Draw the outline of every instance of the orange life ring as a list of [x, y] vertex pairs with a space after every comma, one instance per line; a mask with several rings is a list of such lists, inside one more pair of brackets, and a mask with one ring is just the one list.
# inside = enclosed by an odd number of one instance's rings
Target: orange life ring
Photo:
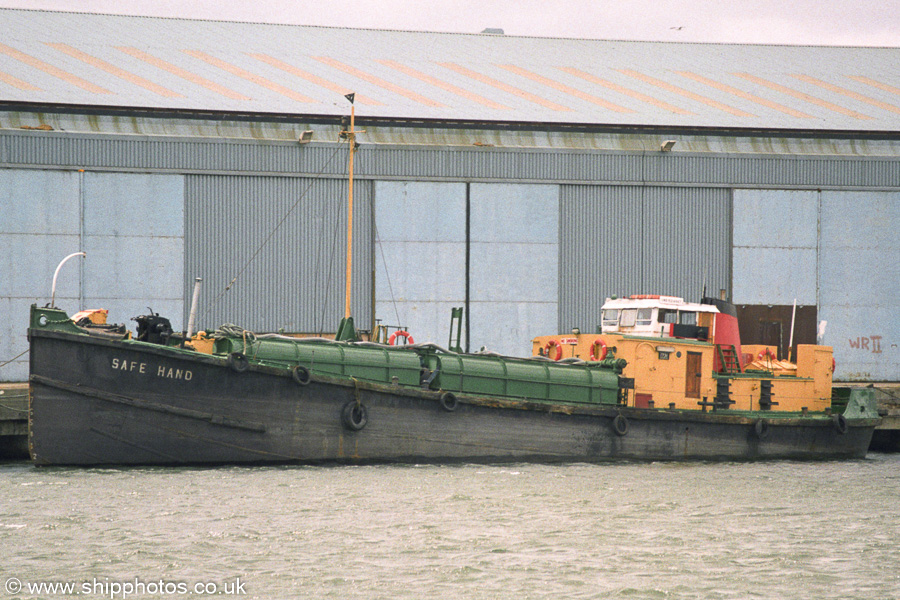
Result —
[[774, 354], [770, 348], [765, 348], [764, 350], [760, 351], [757, 357], [757, 360], [763, 360], [767, 356], [774, 361], [778, 359]]
[[[605, 359], [607, 355], [608, 351], [607, 344], [603, 340], [598, 338], [593, 343], [591, 347], [590, 356], [590, 361], [600, 361]], [[600, 353], [597, 352], [597, 347], [600, 346]]]
[[544, 355], [550, 359], [550, 348], [554, 346], [556, 347], [556, 356], [551, 360], [557, 361], [561, 359], [562, 355], [562, 346], [560, 342], [556, 340], [552, 339], [544, 346]]
[[399, 330], [391, 334], [388, 341], [388, 345], [395, 345], [398, 336], [405, 338], [407, 344], [415, 344], [414, 340], [410, 333], [404, 330]]

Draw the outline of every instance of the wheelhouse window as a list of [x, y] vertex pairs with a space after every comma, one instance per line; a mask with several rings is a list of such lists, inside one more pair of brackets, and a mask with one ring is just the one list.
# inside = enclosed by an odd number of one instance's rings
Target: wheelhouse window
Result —
[[679, 323], [685, 325], [697, 325], [697, 312], [680, 312], [679, 317]]
[[673, 324], [677, 322], [677, 311], [669, 309], [659, 309], [658, 316], [660, 323]]
[[618, 325], [619, 313], [619, 309], [607, 309], [601, 311], [601, 320], [603, 326], [614, 326]]
[[639, 326], [647, 326], [651, 325], [652, 321], [653, 308], [642, 308], [637, 310], [636, 325]]
[[630, 327], [635, 325], [637, 314], [637, 309], [622, 309], [620, 317], [620, 325], [624, 327]]

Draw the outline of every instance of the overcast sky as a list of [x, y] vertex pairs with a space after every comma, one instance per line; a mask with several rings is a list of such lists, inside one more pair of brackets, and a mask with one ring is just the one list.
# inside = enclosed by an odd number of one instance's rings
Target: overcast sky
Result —
[[156, 16], [366, 28], [477, 33], [486, 28], [501, 28], [509, 35], [664, 41], [873, 46], [900, 47], [900, 0], [504, 0], [59, 0], [0, 0], [0, 7], [6, 7]]

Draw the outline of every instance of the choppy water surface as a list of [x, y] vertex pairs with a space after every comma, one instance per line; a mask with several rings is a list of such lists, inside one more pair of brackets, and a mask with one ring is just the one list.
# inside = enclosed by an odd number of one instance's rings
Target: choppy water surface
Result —
[[[518, 598], [661, 598], [900, 599], [900, 456], [875, 454], [862, 461], [815, 463], [687, 463], [619, 464], [214, 468], [37, 469], [25, 463], [0, 464], [0, 597], [161, 598], [232, 594], [245, 598]], [[75, 592], [32, 593], [27, 588], [41, 582], [74, 583]]]

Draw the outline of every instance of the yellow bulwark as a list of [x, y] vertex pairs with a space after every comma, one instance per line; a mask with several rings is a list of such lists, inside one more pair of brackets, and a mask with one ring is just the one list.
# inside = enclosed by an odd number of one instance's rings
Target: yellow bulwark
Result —
[[594, 359], [598, 358], [596, 349], [603, 346], [596, 341], [605, 343], [608, 357], [623, 358], [628, 362], [621, 375], [635, 380], [634, 394], [629, 396], [629, 405], [646, 408], [702, 409], [704, 401], [711, 402], [717, 397], [719, 381], [726, 378], [730, 385], [729, 396], [734, 410], [754, 411], [766, 409], [760, 404], [763, 381], [771, 381], [771, 404], [767, 410], [801, 412], [805, 409], [814, 413], [830, 408], [833, 367], [831, 347], [799, 344], [797, 363], [775, 360], [765, 354], [761, 360], [755, 357], [767, 348], [774, 356], [775, 347], [759, 346], [743, 346], [744, 356], [752, 355], [754, 360], [745, 365], [743, 373], [728, 375], [713, 372], [715, 344], [695, 340], [602, 334], [570, 334], [538, 337], [533, 340], [533, 355], [546, 355], [548, 345], [554, 359], [556, 344], [559, 344], [561, 358], [577, 358], [589, 361], [594, 350]]

